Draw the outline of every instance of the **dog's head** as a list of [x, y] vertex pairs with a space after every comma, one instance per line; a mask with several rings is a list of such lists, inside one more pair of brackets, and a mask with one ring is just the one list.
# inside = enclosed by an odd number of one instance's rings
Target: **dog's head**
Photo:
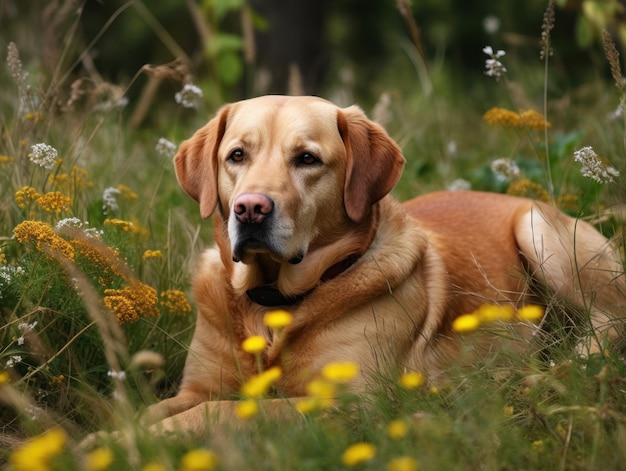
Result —
[[299, 263], [313, 244], [330, 243], [352, 224], [361, 222], [369, 215], [372, 206], [391, 190], [400, 176], [405, 161], [398, 146], [380, 126], [370, 121], [358, 107], [339, 108], [327, 101], [312, 97], [265, 96], [224, 106], [211, 121], [181, 145], [175, 160], [177, 175], [183, 189], [199, 203], [202, 217], [207, 218], [217, 209], [227, 225], [233, 259], [247, 263], [256, 253], [266, 253], [279, 262]]

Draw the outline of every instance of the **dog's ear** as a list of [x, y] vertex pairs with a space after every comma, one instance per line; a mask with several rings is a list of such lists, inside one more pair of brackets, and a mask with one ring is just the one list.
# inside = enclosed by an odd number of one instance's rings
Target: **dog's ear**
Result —
[[225, 130], [229, 106], [227, 105], [218, 112], [216, 116], [190, 138], [181, 144], [174, 161], [177, 177], [183, 189], [199, 203], [201, 216], [206, 219], [213, 213], [217, 205], [218, 196], [217, 185], [217, 151]]
[[347, 157], [346, 178], [344, 188], [344, 200], [345, 208], [350, 219], [356, 222], [360, 221], [369, 213], [371, 206], [390, 192], [400, 177], [405, 161], [400, 148], [389, 136], [382, 127], [368, 119], [360, 108], [356, 106], [338, 110], [338, 127], [346, 149]]

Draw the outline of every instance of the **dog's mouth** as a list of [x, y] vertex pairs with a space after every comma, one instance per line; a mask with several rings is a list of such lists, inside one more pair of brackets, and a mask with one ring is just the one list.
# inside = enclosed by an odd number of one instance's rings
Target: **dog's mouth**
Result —
[[304, 259], [304, 253], [299, 252], [294, 255], [288, 255], [284, 253], [279, 249], [266, 241], [253, 236], [244, 239], [240, 237], [237, 242], [233, 247], [233, 261], [238, 262], [249, 263], [250, 261], [255, 255], [264, 253], [269, 255], [274, 261], [281, 263], [285, 261], [291, 264], [298, 264]]

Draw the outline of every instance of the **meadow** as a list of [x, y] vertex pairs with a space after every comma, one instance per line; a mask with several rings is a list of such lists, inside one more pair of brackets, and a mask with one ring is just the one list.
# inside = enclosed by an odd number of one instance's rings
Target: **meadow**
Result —
[[[309, 401], [296, 404], [296, 418], [278, 423], [267, 420], [256, 406], [272, 380], [261, 372], [261, 390], [243, 389], [238, 423], [216, 425], [209, 437], [151, 436], [137, 419], [147, 406], [176, 392], [196, 316], [188, 293], [190, 273], [200, 251], [211, 243], [211, 222], [201, 220], [197, 206], [178, 186], [172, 163], [178, 144], [208, 120], [221, 104], [214, 82], [177, 77], [170, 65], [137, 73], [169, 76], [171, 92], [168, 99], [149, 110], [149, 125], [133, 127], [126, 94], [134, 82], [119, 85], [102, 80], [68, 79], [81, 51], [70, 52], [52, 73], [43, 72], [37, 51], [28, 44], [8, 42], [0, 72], [0, 467], [12, 470], [258, 470], [387, 469], [391, 471], [481, 469], [623, 469], [626, 456], [626, 365], [619, 349], [582, 357], [575, 354], [573, 329], [567, 322], [546, 326], [548, 331], [523, 355], [502, 349], [467, 369], [451, 366], [446, 384], [436, 387], [417, 374], [381, 379], [366, 397], [354, 397], [343, 390], [356, 365], [330, 365], [322, 382], [311, 386]], [[353, 80], [336, 79], [325, 96], [343, 106], [357, 100], [369, 115], [385, 126], [405, 151], [407, 167], [394, 193], [401, 200], [433, 190], [467, 188], [533, 197], [550, 202], [568, 213], [592, 222], [624, 252], [625, 240], [626, 141], [624, 88], [619, 53], [608, 33], [599, 41], [597, 68], [570, 82], [554, 75], [550, 34], [554, 17], [537, 18], [537, 43], [516, 54], [485, 46], [478, 73], [455, 81], [445, 60], [424, 61], [415, 42], [402, 45], [392, 67], [360, 102]], [[86, 449], [78, 445], [87, 434], [101, 430], [121, 430], [124, 440], [101, 437], [96, 447]], [[459, 328], [470, 350], [473, 328]]]

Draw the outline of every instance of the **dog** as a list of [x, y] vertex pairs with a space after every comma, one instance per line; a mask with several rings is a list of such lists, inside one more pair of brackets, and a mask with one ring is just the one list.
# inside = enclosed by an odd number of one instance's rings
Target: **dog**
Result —
[[[258, 371], [259, 360], [264, 369], [279, 365], [282, 373], [275, 387], [285, 398], [265, 399], [269, 411], [284, 409], [290, 399], [305, 396], [307, 383], [329, 362], [343, 361], [358, 363], [360, 372], [349, 387], [361, 393], [379, 377], [409, 370], [423, 373], [428, 378], [437, 378], [461, 353], [459, 336], [452, 328], [454, 320], [487, 304], [509, 305], [516, 308], [539, 303], [546, 307], [556, 299], [587, 314], [594, 330], [581, 344], [591, 353], [600, 351], [620, 336], [616, 321], [624, 315], [626, 304], [623, 266], [615, 249], [591, 224], [570, 217], [547, 204], [519, 197], [469, 191], [432, 193], [401, 204], [390, 195], [406, 163], [400, 148], [382, 127], [368, 119], [358, 106], [343, 108], [317, 97], [264, 96], [226, 105], [208, 123], [181, 145], [175, 159], [176, 174], [184, 191], [199, 203], [201, 218], [213, 217], [215, 246], [203, 252], [194, 274], [193, 289], [198, 315], [178, 394], [149, 408], [145, 421], [157, 424], [161, 430], [185, 430], [202, 434], [212, 417], [231, 421], [236, 401], [229, 400], [240, 391], [242, 384]], [[292, 313], [293, 321], [278, 334], [263, 324], [263, 315], [278, 308]], [[268, 346], [259, 356], [243, 351], [242, 341], [252, 335], [265, 337]], [[517, 322], [521, 338], [530, 338], [536, 330], [530, 323]]]

